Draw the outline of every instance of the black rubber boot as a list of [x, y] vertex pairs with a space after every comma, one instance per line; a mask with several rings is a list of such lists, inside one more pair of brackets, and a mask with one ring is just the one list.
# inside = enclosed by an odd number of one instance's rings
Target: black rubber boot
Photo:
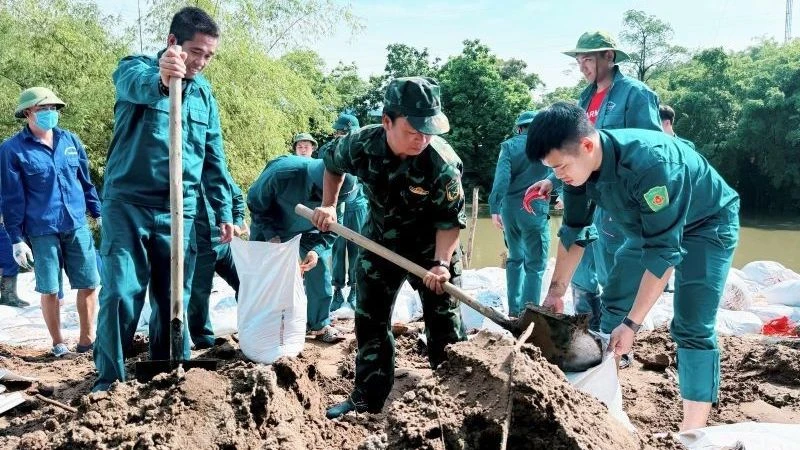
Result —
[[31, 305], [27, 302], [22, 300], [17, 296], [17, 275], [9, 277], [3, 276], [0, 285], [0, 305], [23, 308]]

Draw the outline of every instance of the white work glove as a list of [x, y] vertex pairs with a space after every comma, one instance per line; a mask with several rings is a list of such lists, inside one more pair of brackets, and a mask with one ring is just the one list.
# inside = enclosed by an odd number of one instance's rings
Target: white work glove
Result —
[[25, 242], [20, 242], [13, 245], [13, 255], [16, 262], [19, 266], [23, 268], [28, 270], [32, 270], [34, 261], [32, 251]]

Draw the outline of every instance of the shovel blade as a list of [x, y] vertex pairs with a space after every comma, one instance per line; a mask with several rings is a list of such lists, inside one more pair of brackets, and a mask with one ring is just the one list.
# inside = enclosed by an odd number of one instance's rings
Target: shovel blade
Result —
[[602, 342], [600, 338], [588, 330], [589, 316], [585, 315], [570, 316], [551, 312], [539, 307], [529, 305], [520, 317], [517, 324], [517, 330], [524, 330], [532, 321], [534, 325], [533, 333], [527, 342], [539, 347], [545, 359], [565, 372], [577, 372], [584, 371], [601, 363], [603, 356]]
[[183, 366], [184, 370], [188, 370], [194, 368], [200, 368], [211, 371], [217, 371], [218, 361], [214, 359], [196, 359], [192, 360], [181, 360], [175, 361], [165, 360], [143, 361], [136, 362], [135, 369], [136, 380], [142, 383], [148, 382], [157, 375], [163, 373], [168, 373], [176, 369], [179, 365]]

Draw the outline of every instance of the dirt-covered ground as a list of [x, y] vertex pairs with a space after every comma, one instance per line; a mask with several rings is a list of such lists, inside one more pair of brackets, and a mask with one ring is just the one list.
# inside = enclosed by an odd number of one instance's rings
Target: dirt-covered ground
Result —
[[[194, 355], [219, 358], [222, 364], [216, 373], [195, 369], [179, 374], [165, 374], [144, 385], [134, 381], [118, 384], [106, 393], [88, 394], [95, 375], [90, 355], [57, 360], [41, 351], [0, 345], [0, 367], [40, 379], [36, 384], [7, 384], [8, 389], [43, 394], [78, 409], [76, 413], [33, 399], [0, 416], [0, 448], [43, 449], [47, 448], [212, 449], [386, 449], [498, 449], [505, 438], [509, 448], [682, 448], [670, 434], [680, 422], [680, 400], [676, 381], [674, 346], [665, 330], [639, 335], [636, 347], [636, 362], [621, 372], [625, 409], [639, 432], [632, 436], [605, 412], [603, 404], [569, 386], [558, 369], [544, 361], [535, 347], [525, 346], [514, 354], [512, 342], [484, 332], [470, 340], [450, 347], [448, 362], [432, 373], [413, 325], [408, 333], [397, 338], [396, 382], [382, 414], [352, 414], [333, 421], [324, 418], [325, 407], [344, 398], [353, 385], [355, 344], [353, 339], [331, 346], [309, 341], [300, 357], [283, 359], [269, 367], [245, 361], [234, 338], [218, 339], [218, 346]], [[772, 342], [756, 338], [721, 338], [723, 375], [719, 407], [713, 411], [711, 424], [757, 421], [800, 423], [800, 343], [790, 341]]]

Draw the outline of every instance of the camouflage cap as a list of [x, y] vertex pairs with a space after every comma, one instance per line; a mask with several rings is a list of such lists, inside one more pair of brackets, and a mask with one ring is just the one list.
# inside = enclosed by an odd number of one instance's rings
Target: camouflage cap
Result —
[[433, 135], [443, 134], [450, 130], [449, 121], [441, 110], [441, 90], [439, 85], [434, 79], [426, 77], [405, 77], [392, 80], [387, 88], [384, 98], [384, 109], [402, 114], [416, 130], [424, 134]]
[[579, 38], [575, 48], [571, 50], [562, 53], [568, 56], [575, 57], [579, 54], [605, 51], [610, 50], [615, 52], [615, 62], [622, 62], [629, 59], [629, 55], [623, 51], [617, 48], [616, 42], [609, 32], [602, 31], [593, 31], [582, 34]]
[[17, 106], [14, 115], [18, 118], [24, 118], [24, 111], [29, 108], [40, 105], [56, 105], [58, 109], [63, 108], [66, 104], [49, 89], [44, 87], [32, 87], [21, 92]]
[[299, 133], [294, 136], [292, 144], [292, 148], [294, 149], [297, 143], [301, 141], [308, 141], [310, 142], [314, 145], [315, 149], [318, 145], [317, 141], [308, 133]]
[[353, 129], [358, 129], [360, 126], [358, 119], [354, 116], [346, 113], [341, 113], [333, 125], [333, 129], [339, 131], [349, 131]]
[[520, 114], [516, 120], [515, 126], [519, 126], [526, 125], [530, 124], [537, 113], [532, 110], [528, 110], [530, 111], [525, 111]]

